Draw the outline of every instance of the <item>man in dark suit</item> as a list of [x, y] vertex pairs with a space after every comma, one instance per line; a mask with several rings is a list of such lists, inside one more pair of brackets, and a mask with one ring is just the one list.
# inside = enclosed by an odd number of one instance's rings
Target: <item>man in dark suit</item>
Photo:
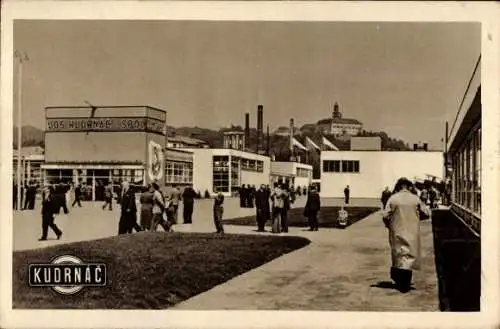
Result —
[[345, 202], [346, 205], [349, 204], [350, 194], [350, 188], [348, 184], [344, 190]]
[[74, 200], [72, 204], [72, 208], [73, 207], [76, 205], [74, 204], [78, 204], [79, 207], [83, 207], [81, 205], [81, 198], [82, 192], [80, 183], [77, 183], [74, 187]]
[[191, 224], [192, 222], [192, 217], [194, 205], [194, 199], [195, 199], [197, 195], [196, 193], [191, 186], [187, 186], [184, 190], [182, 195], [183, 207], [183, 219], [185, 224]]
[[246, 187], [244, 183], [240, 188], [239, 193], [240, 202], [240, 206], [241, 208], [245, 208], [246, 206]]
[[120, 217], [118, 234], [132, 233], [133, 228], [137, 224], [136, 220], [137, 210], [135, 196], [134, 191], [130, 188], [130, 184], [128, 182], [124, 182], [123, 185], [121, 201], [121, 215]]
[[56, 198], [51, 187], [45, 187], [42, 196], [42, 235], [39, 241], [43, 241], [47, 240], [48, 229], [49, 227], [53, 230], [59, 240], [62, 235], [62, 232], [57, 226], [54, 222], [54, 215], [59, 207], [59, 203]]
[[321, 206], [319, 194], [317, 192], [314, 186], [310, 188], [306, 203], [304, 210], [304, 216], [308, 218], [310, 228], [309, 231], [318, 231], [319, 227], [317, 215], [320, 210]]
[[65, 215], [69, 213], [66, 202], [66, 198], [67, 186], [61, 180], [58, 185], [55, 187], [55, 191], [56, 197], [59, 203], [59, 206], [57, 212], [59, 214], [61, 206], [62, 207]]
[[269, 194], [264, 184], [263, 183], [255, 193], [256, 213], [256, 218], [258, 226], [258, 232], [265, 232], [265, 224], [269, 219], [270, 215], [270, 211]]

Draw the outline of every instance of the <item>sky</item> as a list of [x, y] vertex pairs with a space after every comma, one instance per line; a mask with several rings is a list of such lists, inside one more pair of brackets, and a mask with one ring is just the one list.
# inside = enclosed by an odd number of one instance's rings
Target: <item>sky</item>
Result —
[[14, 26], [14, 48], [28, 53], [30, 60], [23, 66], [23, 124], [44, 128], [44, 108], [48, 106], [85, 106], [85, 100], [97, 106], [114, 105], [149, 105], [167, 110], [168, 124], [175, 126], [195, 126], [216, 129], [234, 124], [244, 126], [244, 113], [249, 112], [251, 126], [256, 127], [257, 104], [264, 105], [264, 130], [268, 123], [272, 131], [280, 126], [287, 126], [290, 118], [294, 118], [297, 126], [331, 117], [334, 102], [338, 102], [344, 117], [359, 119], [366, 130], [383, 131], [410, 144], [427, 141], [432, 148], [441, 148], [446, 120], [453, 121], [480, 53], [481, 34], [480, 25], [475, 23], [306, 22], [126, 21], [17, 21]]

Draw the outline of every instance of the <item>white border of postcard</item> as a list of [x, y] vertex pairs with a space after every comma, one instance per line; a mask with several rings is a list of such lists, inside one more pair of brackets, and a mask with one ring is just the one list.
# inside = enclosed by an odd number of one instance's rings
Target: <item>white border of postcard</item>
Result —
[[[358, 328], [377, 327], [487, 328], [499, 327], [499, 281], [500, 273], [499, 264], [500, 213], [498, 204], [500, 180], [498, 175], [499, 161], [500, 86], [499, 81], [500, 3], [410, 2], [262, 2], [148, 1], [32, 1], [28, 2], [8, 0], [2, 2], [1, 37], [1, 146], [1, 168], [0, 185], [2, 189], [0, 201], [2, 211], [1, 222], [1, 303], [0, 326], [4, 328], [114, 328], [202, 327], [207, 328], [314, 328], [339, 327]], [[482, 248], [482, 286], [481, 313], [385, 313], [269, 311], [137, 311], [115, 310], [98, 311], [36, 310], [12, 310], [12, 213], [11, 209], [12, 159], [13, 53], [13, 19], [133, 19], [184, 20], [260, 20], [297, 21], [480, 21], [482, 25], [482, 101], [483, 156], [484, 170], [482, 176], [483, 185]]]

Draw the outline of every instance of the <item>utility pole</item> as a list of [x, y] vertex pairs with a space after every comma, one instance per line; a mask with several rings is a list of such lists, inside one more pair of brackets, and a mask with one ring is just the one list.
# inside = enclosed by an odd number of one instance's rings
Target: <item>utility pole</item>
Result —
[[24, 167], [22, 172], [21, 170], [22, 162], [22, 156], [21, 152], [22, 146], [22, 92], [23, 70], [23, 63], [29, 61], [29, 59], [26, 53], [22, 53], [16, 50], [14, 56], [18, 61], [18, 85], [17, 83], [18, 105], [17, 128], [18, 128], [17, 135], [17, 199], [17, 211], [22, 209], [21, 203], [22, 197], [21, 199], [22, 188], [21, 190], [22, 178], [22, 173], [24, 173]]

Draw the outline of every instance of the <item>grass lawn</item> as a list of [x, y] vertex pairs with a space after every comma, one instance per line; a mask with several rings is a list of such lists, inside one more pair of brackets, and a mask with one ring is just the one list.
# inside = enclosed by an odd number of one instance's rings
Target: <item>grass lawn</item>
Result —
[[[318, 217], [319, 219], [319, 226], [331, 228], [338, 227], [337, 222], [339, 207], [322, 207]], [[347, 207], [345, 208], [348, 213], [348, 222], [347, 226], [351, 225], [379, 210], [377, 207]], [[303, 216], [304, 208], [293, 208], [288, 213], [288, 223], [290, 227], [308, 227], [308, 223], [307, 218]], [[232, 225], [257, 226], [255, 215], [244, 217], [224, 220], [224, 224]], [[266, 225], [271, 225], [271, 221], [267, 221]]]
[[[303, 247], [311, 243], [307, 238], [285, 236], [224, 235], [193, 233], [142, 232], [98, 240], [73, 243], [35, 250], [15, 252], [13, 256], [13, 307], [43, 309], [57, 308], [66, 309], [165, 309], [193, 296], [199, 294], [282, 255]], [[49, 262], [53, 257], [68, 254], [79, 257], [85, 262], [107, 263], [108, 284], [105, 288], [87, 287], [75, 295], [61, 295], [49, 288], [29, 288], [28, 283], [28, 264]]]

